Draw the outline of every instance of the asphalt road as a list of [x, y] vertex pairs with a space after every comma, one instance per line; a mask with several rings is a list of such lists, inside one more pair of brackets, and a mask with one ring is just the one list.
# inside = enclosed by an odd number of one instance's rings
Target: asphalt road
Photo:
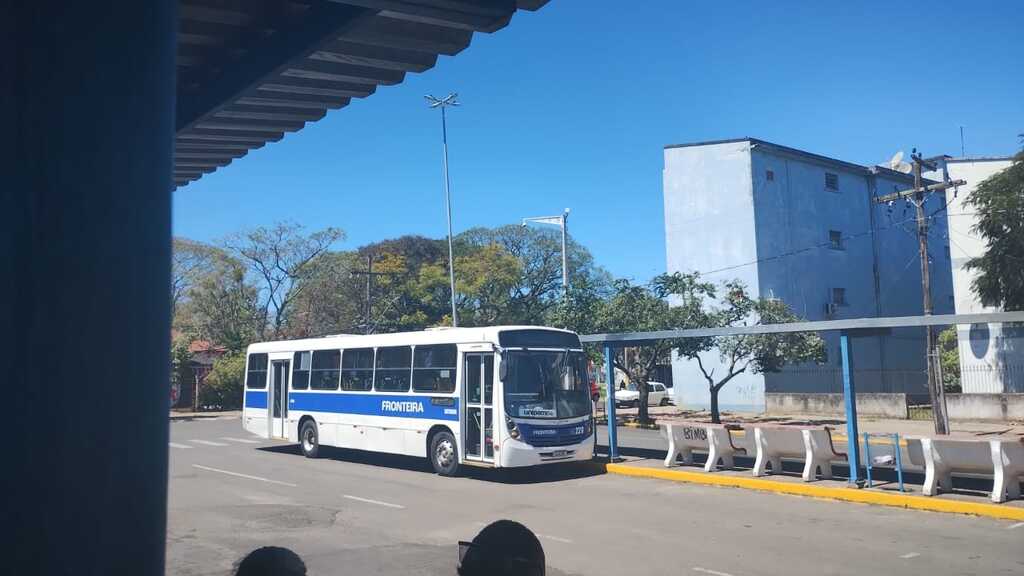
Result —
[[[469, 540], [487, 523], [504, 517], [520, 521], [540, 535], [551, 575], [683, 574], [729, 576], [772, 574], [1024, 574], [1024, 524], [972, 517], [921, 512], [607, 475], [594, 475], [590, 466], [562, 466], [510, 476], [479, 470], [457, 478], [436, 477], [421, 460], [331, 449], [317, 461], [303, 458], [294, 446], [251, 438], [236, 419], [171, 422], [168, 575], [226, 574], [245, 553], [264, 545], [286, 546], [299, 553], [313, 575], [455, 575], [458, 540]], [[647, 434], [623, 435], [653, 442]]]

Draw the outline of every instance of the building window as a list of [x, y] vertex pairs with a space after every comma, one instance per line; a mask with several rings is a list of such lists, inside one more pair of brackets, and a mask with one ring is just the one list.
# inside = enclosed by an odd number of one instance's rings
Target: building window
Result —
[[368, 391], [372, 389], [374, 358], [374, 348], [344, 350], [342, 360], [341, 383], [342, 389], [348, 391]]
[[951, 260], [951, 250], [949, 245], [945, 245], [944, 250], [945, 256], [947, 260]]
[[337, 390], [339, 381], [341, 352], [340, 350], [318, 350], [313, 352], [311, 366], [309, 388], [317, 390]]
[[312, 352], [295, 352], [293, 357], [292, 390], [304, 390], [308, 388], [310, 366]]
[[249, 355], [246, 382], [246, 387], [254, 389], [265, 389], [267, 380], [267, 369], [268, 355], [265, 353], [255, 353]]
[[832, 297], [831, 304], [838, 306], [843, 306], [847, 305], [846, 294], [845, 288], [832, 288]]
[[829, 230], [828, 234], [829, 242], [829, 247], [834, 250], [844, 250], [843, 242], [843, 238], [841, 232], [836, 230]]
[[838, 178], [838, 174], [825, 172], [825, 189], [831, 191], [839, 191]]
[[410, 346], [398, 346], [396, 347], [382, 347], [377, 349], [376, 362], [376, 369], [374, 373], [374, 390], [388, 392], [409, 392], [412, 363], [412, 351]]
[[420, 392], [452, 393], [455, 388], [455, 380], [457, 357], [457, 348], [455, 344], [450, 345], [416, 346], [414, 352], [413, 381], [413, 391]]
[[774, 171], [772, 170], [766, 170], [766, 174], [765, 174], [767, 182], [768, 181], [774, 181]]

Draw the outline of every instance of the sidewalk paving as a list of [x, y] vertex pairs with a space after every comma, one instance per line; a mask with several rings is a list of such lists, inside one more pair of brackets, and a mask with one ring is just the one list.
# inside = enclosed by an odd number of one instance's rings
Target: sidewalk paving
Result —
[[854, 488], [843, 478], [804, 482], [798, 473], [773, 474], [763, 477], [753, 477], [749, 469], [740, 468], [707, 473], [698, 465], [680, 465], [666, 468], [661, 460], [648, 458], [624, 457], [620, 463], [603, 465], [608, 473], [730, 488], [741, 488], [785, 494], [941, 512], [967, 514], [1010, 520], [1024, 520], [1024, 500], [1015, 500], [1000, 504], [991, 503], [986, 491], [957, 489], [952, 492], [930, 497], [921, 495], [921, 485], [905, 484], [903, 493], [899, 493], [897, 482], [876, 482], [873, 488]]
[[241, 418], [241, 410], [223, 411], [211, 411], [203, 412], [181, 411], [171, 410], [169, 416], [171, 420], [215, 419]]

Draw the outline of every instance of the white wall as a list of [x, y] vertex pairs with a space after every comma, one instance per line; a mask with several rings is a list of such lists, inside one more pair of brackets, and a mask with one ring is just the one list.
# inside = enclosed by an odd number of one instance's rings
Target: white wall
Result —
[[[707, 272], [755, 261], [758, 257], [752, 187], [750, 141], [699, 146], [665, 148], [663, 180], [667, 267], [668, 273], [702, 271], [705, 279], [716, 283], [737, 278], [745, 283], [754, 297], [758, 297], [758, 266], [744, 266], [718, 273]], [[673, 359], [673, 378], [677, 401], [688, 407], [709, 405], [710, 399], [707, 384], [696, 363]], [[747, 374], [734, 379], [720, 392], [719, 401], [723, 408], [736, 407], [762, 409], [764, 405], [764, 385], [762, 377]], [[704, 355], [705, 368], [719, 364], [717, 353]]]
[[[1024, 375], [1019, 372], [1024, 366], [1024, 335], [1021, 330], [999, 324], [984, 325], [959, 325], [957, 331], [963, 393], [978, 393], [1024, 392]], [[977, 223], [975, 208], [965, 205], [965, 199], [981, 182], [1011, 165], [1011, 159], [950, 159], [945, 163], [950, 179], [965, 179], [966, 185], [959, 188], [955, 196], [953, 190], [947, 191], [955, 304], [957, 313], [979, 313], [1000, 311], [996, 308], [983, 306], [971, 288], [971, 284], [977, 273], [963, 267], [969, 259], [983, 255], [986, 248], [985, 240], [970, 229]]]

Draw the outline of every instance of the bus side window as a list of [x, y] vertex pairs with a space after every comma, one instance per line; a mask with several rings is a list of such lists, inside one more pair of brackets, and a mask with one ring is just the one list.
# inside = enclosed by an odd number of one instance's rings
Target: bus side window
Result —
[[268, 355], [265, 353], [254, 353], [249, 355], [248, 365], [246, 379], [246, 387], [252, 389], [262, 389], [266, 388]]
[[347, 349], [343, 351], [342, 358], [341, 383], [342, 389], [348, 391], [368, 391], [372, 389], [374, 365], [374, 349], [369, 347], [364, 349]]
[[317, 390], [337, 390], [339, 381], [341, 353], [341, 350], [318, 350], [313, 352], [312, 357], [310, 376], [310, 388]]
[[455, 390], [455, 380], [457, 357], [457, 346], [453, 344], [416, 346], [414, 352], [413, 381], [413, 390], [417, 392], [450, 393]]
[[304, 390], [308, 388], [309, 384], [310, 369], [311, 363], [311, 352], [307, 351], [303, 352], [295, 352], [293, 359], [292, 390]]
[[411, 346], [396, 346], [394, 347], [381, 347], [377, 349], [376, 362], [376, 368], [374, 372], [374, 390], [390, 392], [409, 392], [412, 363]]

